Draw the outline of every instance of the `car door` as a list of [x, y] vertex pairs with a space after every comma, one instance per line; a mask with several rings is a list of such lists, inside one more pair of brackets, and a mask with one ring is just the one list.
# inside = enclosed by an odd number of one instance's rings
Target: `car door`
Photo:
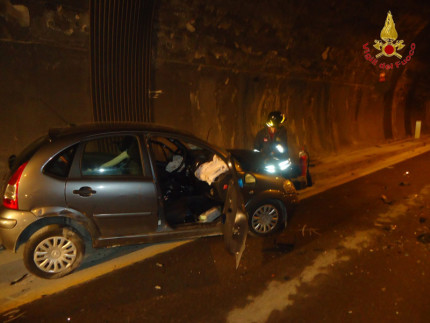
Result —
[[140, 137], [131, 134], [111, 136], [104, 136], [82, 142], [72, 167], [71, 175], [66, 184], [66, 201], [68, 207], [78, 211], [93, 221], [100, 233], [100, 238], [122, 238], [134, 237], [156, 231], [158, 223], [157, 191], [151, 175], [147, 170], [147, 156], [140, 143]]
[[[245, 244], [248, 231], [248, 226], [247, 215], [243, 200], [241, 189], [238, 183], [238, 177], [236, 173], [234, 162], [232, 158], [228, 155], [228, 167], [231, 174], [224, 203], [223, 212], [225, 219], [222, 224], [222, 229], [224, 236], [225, 247], [236, 256], [236, 267], [238, 267], [242, 254], [245, 248]], [[214, 153], [217, 154], [220, 160], [225, 160], [225, 155], [221, 157], [221, 153], [201, 143], [190, 140], [187, 138], [176, 138], [176, 140], [180, 140], [183, 147], [185, 147], [188, 151], [187, 155], [191, 155], [203, 157], [213, 156]], [[167, 141], [172, 141], [172, 139], [167, 139]], [[155, 142], [159, 142], [156, 138]], [[194, 150], [194, 154], [190, 152]]]
[[228, 165], [232, 174], [232, 177], [229, 182], [225, 201], [223, 210], [223, 214], [225, 214], [225, 221], [223, 224], [223, 232], [225, 245], [228, 250], [236, 256], [236, 269], [238, 268], [242, 254], [245, 248], [245, 244], [248, 231], [248, 216], [244, 205], [243, 198], [239, 184], [238, 179], [232, 158], [229, 155], [229, 160]]

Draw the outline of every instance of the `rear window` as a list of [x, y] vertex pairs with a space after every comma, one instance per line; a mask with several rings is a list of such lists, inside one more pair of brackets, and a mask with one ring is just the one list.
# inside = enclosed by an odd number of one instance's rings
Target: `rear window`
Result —
[[49, 141], [49, 139], [47, 135], [46, 135], [37, 139], [27, 146], [16, 158], [14, 162], [11, 166], [11, 173], [14, 173], [19, 167], [19, 166], [28, 161], [29, 161], [36, 151], [43, 145]]
[[75, 152], [77, 146], [73, 146], [64, 150], [60, 153], [55, 156], [45, 167], [43, 171], [45, 174], [61, 178], [67, 178], [69, 173]]

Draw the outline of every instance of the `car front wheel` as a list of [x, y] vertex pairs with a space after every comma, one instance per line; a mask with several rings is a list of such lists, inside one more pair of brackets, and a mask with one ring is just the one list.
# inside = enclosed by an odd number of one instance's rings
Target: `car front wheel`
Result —
[[24, 249], [24, 262], [27, 269], [33, 274], [39, 277], [48, 279], [60, 278], [70, 273], [80, 265], [85, 251], [85, 243], [79, 234], [70, 228], [57, 225], [50, 225], [41, 229], [31, 236]]
[[284, 222], [284, 212], [282, 207], [279, 201], [275, 200], [268, 200], [260, 203], [256, 206], [251, 209], [249, 213], [249, 223], [250, 231], [256, 235], [262, 236], [266, 236], [271, 234], [279, 230], [282, 226]]

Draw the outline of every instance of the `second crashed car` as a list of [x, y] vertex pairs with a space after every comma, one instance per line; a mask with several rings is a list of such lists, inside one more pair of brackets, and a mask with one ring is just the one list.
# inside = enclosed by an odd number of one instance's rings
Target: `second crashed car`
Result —
[[298, 202], [297, 192], [292, 182], [279, 174], [275, 175], [270, 174], [264, 171], [264, 167], [263, 158], [258, 154], [250, 150], [236, 149], [230, 150], [230, 152], [236, 161], [236, 169], [240, 179], [243, 183], [243, 189], [242, 190], [246, 207], [248, 214], [249, 228], [251, 232], [256, 235], [263, 236], [269, 235], [286, 226], [288, 218], [293, 212], [294, 208]]

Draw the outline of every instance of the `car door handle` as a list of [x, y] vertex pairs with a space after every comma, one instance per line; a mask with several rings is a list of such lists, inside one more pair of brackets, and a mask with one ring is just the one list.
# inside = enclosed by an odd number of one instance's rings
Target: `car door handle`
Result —
[[82, 187], [78, 190], [73, 190], [73, 194], [77, 194], [84, 197], [88, 197], [94, 194], [96, 194], [96, 192], [94, 189], [93, 191], [91, 187], [83, 186], [85, 187]]

